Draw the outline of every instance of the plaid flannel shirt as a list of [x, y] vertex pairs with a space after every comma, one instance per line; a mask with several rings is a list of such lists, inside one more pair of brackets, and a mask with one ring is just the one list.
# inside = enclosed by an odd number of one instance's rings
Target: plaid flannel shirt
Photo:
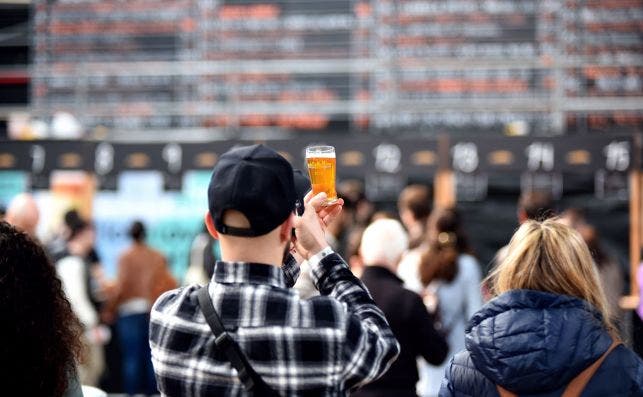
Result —
[[[310, 259], [312, 278], [322, 295], [303, 301], [291, 287], [298, 276], [298, 265], [291, 260], [280, 269], [274, 266], [236, 262], [217, 262], [209, 290], [213, 303], [227, 330], [243, 351], [253, 367], [269, 385], [283, 396], [345, 396], [347, 391], [376, 379], [385, 372], [399, 353], [399, 346], [382, 312], [376, 306], [366, 288], [351, 272], [340, 256], [327, 249]], [[157, 300], [151, 312], [150, 341], [154, 368], [160, 392], [167, 396], [241, 396], [247, 394], [226, 356], [215, 347], [213, 334], [206, 323], [197, 299], [198, 286], [189, 286], [167, 292]]]

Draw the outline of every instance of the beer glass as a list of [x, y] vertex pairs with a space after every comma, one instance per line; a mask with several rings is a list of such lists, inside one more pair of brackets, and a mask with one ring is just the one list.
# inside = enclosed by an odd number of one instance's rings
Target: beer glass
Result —
[[338, 200], [335, 185], [336, 163], [335, 149], [331, 146], [311, 146], [306, 148], [306, 158], [313, 194], [317, 194], [321, 192], [325, 192], [327, 196], [326, 205], [331, 205]]

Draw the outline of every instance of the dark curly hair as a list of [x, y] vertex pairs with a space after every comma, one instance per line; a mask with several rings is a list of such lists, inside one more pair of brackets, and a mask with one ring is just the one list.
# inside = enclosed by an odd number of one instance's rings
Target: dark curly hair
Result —
[[70, 375], [75, 371], [75, 363], [80, 359], [82, 352], [82, 327], [72, 311], [54, 267], [40, 244], [5, 222], [0, 221], [0, 316], [4, 324], [0, 329], [0, 365], [3, 381], [1, 386], [3, 390], [20, 390], [20, 395], [31, 396], [62, 396], [67, 388]]

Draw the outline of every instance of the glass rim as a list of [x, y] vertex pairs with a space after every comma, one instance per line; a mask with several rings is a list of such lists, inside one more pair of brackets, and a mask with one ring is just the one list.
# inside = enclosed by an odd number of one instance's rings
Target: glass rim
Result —
[[312, 145], [305, 148], [306, 154], [310, 153], [315, 154], [323, 153], [326, 154], [335, 153], [335, 147], [328, 145]]

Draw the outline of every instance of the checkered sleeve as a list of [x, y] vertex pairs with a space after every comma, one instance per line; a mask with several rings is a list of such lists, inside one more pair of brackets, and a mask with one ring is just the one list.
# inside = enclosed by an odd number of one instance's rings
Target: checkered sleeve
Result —
[[389, 326], [382, 311], [376, 306], [367, 289], [352, 273], [342, 258], [331, 250], [327, 249], [309, 259], [313, 280], [322, 295], [328, 295], [338, 300], [346, 306], [348, 315], [345, 324], [345, 340], [342, 356], [342, 380], [347, 389], [355, 388], [375, 380], [387, 371], [390, 365], [397, 357], [400, 351], [399, 345]]
[[286, 258], [281, 268], [284, 275], [286, 284], [288, 288], [292, 288], [295, 284], [299, 276], [300, 272], [300, 267], [293, 255], [289, 253]]

